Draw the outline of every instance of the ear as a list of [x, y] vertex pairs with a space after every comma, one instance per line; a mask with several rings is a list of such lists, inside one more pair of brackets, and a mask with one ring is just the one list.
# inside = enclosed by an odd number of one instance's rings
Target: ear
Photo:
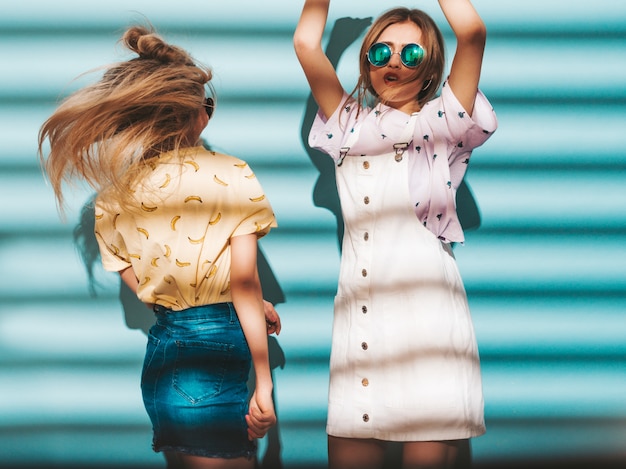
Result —
[[187, 136], [188, 141], [194, 143], [198, 141], [202, 132], [209, 122], [209, 118], [206, 112], [202, 108], [196, 115], [194, 119], [188, 124], [190, 124]]
[[197, 126], [198, 134], [200, 134], [208, 124], [208, 123], [210, 119], [208, 115], [204, 110], [205, 109], [201, 109], [200, 112], [198, 112], [196, 124]]

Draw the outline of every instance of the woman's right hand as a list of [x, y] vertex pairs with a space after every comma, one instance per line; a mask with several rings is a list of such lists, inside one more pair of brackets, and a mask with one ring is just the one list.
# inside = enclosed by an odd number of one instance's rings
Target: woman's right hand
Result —
[[250, 440], [264, 437], [271, 427], [276, 424], [276, 417], [271, 392], [262, 392], [255, 390], [250, 401], [248, 414], [246, 416], [246, 421], [248, 425], [248, 436]]

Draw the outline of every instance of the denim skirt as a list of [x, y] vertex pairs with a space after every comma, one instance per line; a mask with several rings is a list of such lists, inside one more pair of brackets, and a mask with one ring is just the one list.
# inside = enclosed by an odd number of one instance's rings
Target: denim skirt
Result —
[[141, 385], [144, 404], [153, 426], [153, 451], [171, 451], [206, 457], [223, 458], [255, 457], [257, 443], [248, 439], [245, 417], [247, 413], [249, 393], [247, 382], [251, 364], [251, 355], [235, 310], [232, 303], [219, 303], [175, 311], [158, 306], [154, 308], [157, 319], [155, 325], [150, 329], [141, 380]]

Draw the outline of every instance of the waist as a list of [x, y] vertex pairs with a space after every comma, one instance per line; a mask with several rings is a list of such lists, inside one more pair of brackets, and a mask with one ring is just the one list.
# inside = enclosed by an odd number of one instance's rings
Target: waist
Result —
[[236, 316], [236, 312], [231, 302], [224, 302], [192, 307], [181, 310], [173, 310], [160, 305], [154, 305], [153, 310], [159, 323], [173, 324], [183, 322], [202, 320], [204, 321], [214, 319], [216, 320], [223, 319], [233, 320]]

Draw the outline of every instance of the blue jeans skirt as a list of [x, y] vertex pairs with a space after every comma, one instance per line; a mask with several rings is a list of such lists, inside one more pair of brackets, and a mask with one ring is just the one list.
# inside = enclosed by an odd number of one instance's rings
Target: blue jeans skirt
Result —
[[158, 306], [154, 308], [157, 320], [149, 332], [141, 382], [144, 404], [153, 426], [153, 451], [171, 451], [206, 457], [223, 458], [255, 457], [257, 443], [248, 440], [246, 418], [249, 394], [247, 382], [251, 364], [251, 355], [235, 310], [232, 303], [221, 303], [174, 311]]

